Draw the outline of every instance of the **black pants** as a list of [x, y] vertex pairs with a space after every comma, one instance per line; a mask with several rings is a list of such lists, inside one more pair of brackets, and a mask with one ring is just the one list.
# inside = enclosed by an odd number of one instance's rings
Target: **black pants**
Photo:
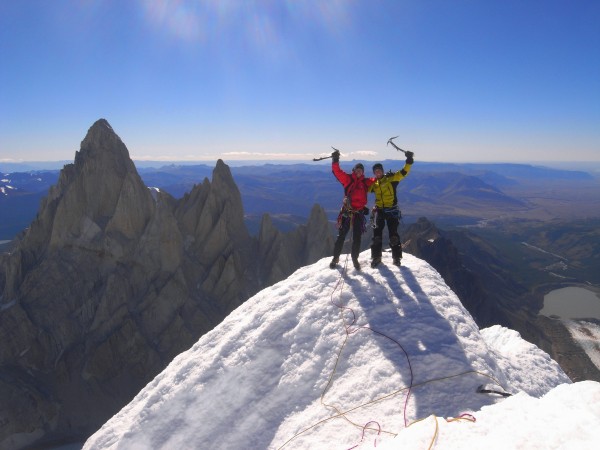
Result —
[[387, 223], [391, 250], [393, 259], [397, 259], [402, 258], [402, 250], [399, 233], [398, 232], [399, 219], [398, 214], [390, 213], [386, 213], [382, 210], [377, 210], [375, 223], [376, 227], [374, 230], [371, 248], [371, 255], [372, 259], [377, 258], [381, 258], [383, 239], [382, 241], [384, 227]]
[[357, 212], [352, 215], [342, 217], [338, 235], [334, 245], [334, 258], [339, 259], [347, 233], [352, 225], [353, 234], [352, 235], [352, 245], [351, 254], [353, 261], [357, 260], [360, 252], [361, 238], [363, 232], [364, 216], [361, 212]]

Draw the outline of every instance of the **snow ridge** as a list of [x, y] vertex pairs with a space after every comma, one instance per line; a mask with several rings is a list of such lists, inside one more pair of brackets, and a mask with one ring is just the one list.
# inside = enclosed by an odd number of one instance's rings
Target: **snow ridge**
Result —
[[[410, 431], [435, 417], [458, 417], [467, 412], [476, 416], [485, 407], [495, 408], [509, 400], [498, 395], [476, 393], [482, 383], [528, 399], [543, 396], [557, 386], [570, 381], [557, 364], [542, 351], [521, 339], [518, 333], [498, 326], [481, 331], [439, 274], [424, 261], [405, 254], [402, 267], [392, 266], [390, 255], [384, 255], [383, 264], [375, 269], [368, 268], [368, 251], [359, 256], [365, 270], [329, 270], [327, 258], [300, 269], [285, 280], [258, 293], [230, 314], [223, 322], [177, 358], [127, 405], [86, 442], [84, 449], [250, 448], [257, 449], [326, 449], [371, 448], [385, 444], [392, 448]], [[429, 426], [429, 440], [435, 437]]]

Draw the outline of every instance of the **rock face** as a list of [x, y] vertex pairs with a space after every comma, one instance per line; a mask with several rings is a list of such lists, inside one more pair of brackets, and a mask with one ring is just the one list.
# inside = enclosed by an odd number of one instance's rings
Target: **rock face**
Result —
[[281, 233], [273, 226], [269, 216], [264, 214], [261, 226], [261, 231], [259, 235], [259, 259], [266, 262], [261, 269], [260, 277], [264, 285], [268, 286], [287, 277], [298, 267], [305, 265], [304, 261], [316, 261], [330, 254], [333, 248], [333, 240], [331, 230], [322, 225], [327, 222], [326, 212], [316, 204], [312, 209], [307, 225], [289, 233]]
[[542, 337], [538, 343], [539, 347], [549, 353], [561, 366], [565, 372], [573, 382], [588, 380], [600, 382], [600, 371], [581, 346], [576, 343], [563, 321], [539, 315], [536, 320], [536, 324], [543, 332]]
[[[525, 287], [515, 282], [506, 269], [511, 264], [503, 260], [501, 255], [488, 244], [473, 234], [466, 232], [442, 231], [425, 218], [421, 218], [403, 233], [403, 248], [408, 252], [429, 262], [442, 276], [446, 282], [459, 297], [464, 305], [482, 328], [497, 324], [516, 329], [523, 333], [525, 322], [533, 320], [535, 312], [524, 309], [523, 304], [536, 304], [529, 296], [526, 302], [521, 300], [530, 295]], [[531, 333], [524, 332], [524, 337], [531, 338]], [[520, 310], [517, 316], [515, 310]]]
[[290, 275], [296, 269], [328, 255], [333, 246], [330, 228], [323, 210], [315, 205], [307, 225], [285, 235], [272, 227], [266, 215], [258, 239], [251, 237], [245, 227], [241, 197], [227, 164], [217, 162], [211, 182], [206, 179], [178, 201], [165, 192], [150, 191], [142, 182], [124, 144], [103, 118], [90, 127], [73, 164], [66, 165], [40, 207], [38, 215], [10, 254], [1, 255], [0, 273], [0, 448], [19, 448], [44, 442], [77, 440], [88, 436], [125, 404], [179, 353], [185, 350], [245, 300], [259, 290]]

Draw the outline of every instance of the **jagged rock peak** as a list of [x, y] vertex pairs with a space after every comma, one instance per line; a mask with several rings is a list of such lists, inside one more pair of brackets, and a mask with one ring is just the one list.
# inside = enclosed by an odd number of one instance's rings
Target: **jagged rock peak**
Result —
[[66, 165], [60, 175], [58, 185], [50, 190], [48, 205], [52, 205], [52, 211], [42, 214], [53, 218], [45, 226], [47, 232], [51, 232], [50, 245], [55, 248], [61, 248], [74, 239], [81, 243], [93, 239], [99, 243], [100, 231], [113, 235], [118, 234], [129, 239], [133, 239], [139, 237], [154, 211], [154, 201], [139, 175], [125, 145], [105, 119], [100, 119], [91, 126], [82, 142], [80, 151], [76, 152], [74, 164]]
[[223, 182], [227, 184], [235, 184], [230, 168], [222, 159], [218, 159], [215, 167], [213, 171], [213, 182]]
[[111, 126], [106, 119], [102, 118], [100, 118], [94, 123], [90, 129], [91, 129], [95, 127], [102, 128], [109, 130], [112, 132], [114, 132]]
[[98, 161], [104, 164], [108, 163], [108, 167], [112, 167], [124, 169], [128, 171], [135, 171], [135, 167], [127, 149], [125, 145], [113, 129], [106, 119], [99, 119], [90, 127], [81, 145], [80, 151], [76, 152], [75, 159], [75, 165], [80, 166], [90, 160]]
[[218, 159], [215, 168], [215, 170], [222, 170], [226, 168], [229, 169], [222, 159]]
[[106, 119], [99, 119], [90, 127], [82, 143], [88, 143], [93, 140], [98, 140], [110, 137], [116, 134], [111, 126]]

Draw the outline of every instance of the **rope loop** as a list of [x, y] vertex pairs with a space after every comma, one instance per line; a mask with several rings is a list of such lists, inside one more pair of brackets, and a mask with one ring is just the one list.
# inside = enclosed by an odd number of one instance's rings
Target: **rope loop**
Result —
[[[331, 420], [340, 418], [345, 420], [352, 425], [363, 430], [360, 442], [364, 441], [366, 430], [376, 430], [368, 427], [372, 424], [377, 425], [377, 436], [374, 441], [374, 445], [377, 446], [377, 438], [383, 433], [396, 437], [397, 433], [384, 430], [377, 421], [371, 420], [362, 426], [352, 421], [346, 414], [393, 397], [406, 391], [406, 397], [404, 401], [404, 424], [405, 428], [425, 419], [420, 419], [408, 424], [407, 409], [410, 396], [413, 389], [430, 383], [443, 381], [471, 374], [481, 375], [493, 381], [500, 386], [500, 382], [492, 376], [476, 370], [469, 370], [455, 374], [423, 381], [415, 384], [413, 371], [409, 355], [403, 346], [395, 339], [366, 325], [362, 326], [357, 325], [357, 316], [354, 310], [341, 302], [337, 303], [334, 299], [335, 293], [339, 290], [339, 299], [341, 299], [349, 260], [349, 254], [347, 254], [341, 273], [331, 293], [330, 303], [340, 310], [340, 317], [345, 333], [343, 341], [337, 354], [333, 368], [320, 398], [321, 404], [326, 408], [333, 410], [334, 414], [311, 425], [298, 432], [279, 447], [280, 450], [299, 436], [316, 427]], [[344, 411], [335, 406], [324, 401], [325, 396], [331, 387], [344, 349], [351, 335], [361, 330], [368, 330], [395, 343], [405, 355], [410, 373], [410, 380], [409, 384], [394, 391], [359, 405], [348, 408]], [[471, 413], [464, 413], [455, 418], [445, 419], [447, 422], [462, 421], [476, 422], [476, 418]], [[435, 423], [435, 429], [428, 449], [432, 449], [437, 439], [439, 431], [437, 416], [434, 415]], [[348, 310], [351, 314], [348, 320], [343, 316]], [[338, 218], [338, 225], [343, 219], [342, 210]], [[366, 222], [366, 217], [362, 213], [363, 227]], [[356, 211], [350, 210], [350, 221]], [[347, 449], [349, 450], [359, 447], [360, 443]]]
[[[365, 433], [368, 428], [369, 424], [375, 424], [377, 427], [377, 436], [381, 436], [381, 428], [380, 424], [376, 421], [372, 420], [372, 421], [367, 422], [363, 428], [361, 440], [361, 442], [363, 442], [365, 437]], [[377, 438], [375, 438], [374, 443], [375, 448], [377, 444]]]

